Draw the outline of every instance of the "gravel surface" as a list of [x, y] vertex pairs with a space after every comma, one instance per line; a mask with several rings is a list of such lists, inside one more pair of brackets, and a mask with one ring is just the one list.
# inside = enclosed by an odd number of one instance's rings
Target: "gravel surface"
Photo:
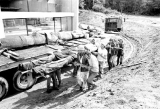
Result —
[[[46, 81], [41, 82], [37, 84], [31, 89], [11, 97], [9, 97], [0, 102], [0, 109], [61, 109], [160, 109], [160, 73], [159, 75], [160, 69], [160, 27], [157, 25], [160, 25], [160, 19], [153, 17], [134, 16], [124, 15], [126, 21], [124, 24], [124, 29], [123, 36], [132, 44], [133, 50], [132, 54], [130, 55], [128, 60], [126, 60], [122, 66], [118, 66], [113, 69], [109, 72], [103, 76], [103, 78], [95, 83], [98, 86], [93, 90], [89, 91], [85, 93], [79, 92], [75, 82], [75, 78], [72, 78], [70, 74], [71, 74], [72, 69], [65, 70], [62, 76], [63, 80], [62, 82], [63, 84], [59, 91], [54, 91], [49, 94], [45, 93], [46, 87]], [[80, 11], [80, 22], [82, 23], [91, 24], [98, 27], [104, 28], [103, 21], [106, 16], [103, 14], [84, 11]], [[127, 48], [130, 50], [130, 47]]]

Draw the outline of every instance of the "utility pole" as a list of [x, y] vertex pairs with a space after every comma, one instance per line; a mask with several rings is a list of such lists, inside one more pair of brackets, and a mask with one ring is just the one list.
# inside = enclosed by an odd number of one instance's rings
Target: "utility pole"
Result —
[[[25, 18], [26, 25], [27, 35], [28, 37], [29, 34], [28, 29], [27, 18]], [[29, 7], [29, 1], [27, 0], [27, 8], [28, 12], [30, 12]]]
[[48, 11], [48, 1], [50, 0], [47, 0], [47, 13]]

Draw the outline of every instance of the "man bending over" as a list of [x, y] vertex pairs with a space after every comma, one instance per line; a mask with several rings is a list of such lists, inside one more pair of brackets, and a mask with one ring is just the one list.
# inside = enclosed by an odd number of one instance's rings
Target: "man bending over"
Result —
[[93, 79], [98, 75], [99, 71], [99, 64], [97, 59], [96, 56], [95, 56], [90, 52], [89, 51], [85, 54], [87, 59], [88, 59], [90, 70], [89, 71], [89, 75], [87, 83], [88, 81], [88, 88], [90, 91], [91, 87], [92, 89], [96, 87], [95, 86], [97, 85], [93, 84]]

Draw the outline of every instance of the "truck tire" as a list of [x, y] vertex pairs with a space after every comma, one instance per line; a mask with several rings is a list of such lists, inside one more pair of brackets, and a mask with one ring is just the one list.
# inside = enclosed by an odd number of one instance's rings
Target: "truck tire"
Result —
[[0, 78], [0, 101], [7, 95], [9, 86], [7, 80], [5, 78], [1, 77]]
[[37, 77], [34, 77], [31, 71], [27, 71], [26, 73], [22, 73], [22, 71], [18, 71], [14, 74], [13, 81], [13, 87], [18, 91], [23, 91], [29, 89], [35, 84], [37, 79], [35, 78]]

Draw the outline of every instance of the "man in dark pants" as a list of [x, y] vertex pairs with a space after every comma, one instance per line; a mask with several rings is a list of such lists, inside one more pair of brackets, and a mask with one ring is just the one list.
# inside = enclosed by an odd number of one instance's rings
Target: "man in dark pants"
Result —
[[[61, 84], [61, 69], [57, 69], [57, 70], [53, 72], [49, 75], [48, 74], [47, 83], [47, 91], [45, 92], [49, 93], [53, 90], [59, 90], [59, 88]], [[52, 58], [52, 61], [56, 61], [57, 60], [56, 56], [53, 60]], [[49, 58], [53, 57], [51, 56], [54, 55], [52, 52], [51, 55], [50, 54]], [[52, 88], [51, 85], [51, 84], [53, 84]]]
[[121, 39], [118, 40], [119, 47], [117, 57], [118, 55], [117, 64], [117, 65], [121, 65], [123, 61], [124, 51], [123, 52], [124, 47], [123, 40]]
[[112, 59], [113, 51], [113, 47], [115, 47], [113, 42], [113, 38], [112, 40], [111, 38], [106, 46], [107, 52], [108, 50], [107, 60], [109, 68], [110, 71], [113, 66]]
[[[76, 62], [80, 63], [80, 60], [84, 53], [84, 46], [80, 45], [78, 48], [77, 58], [74, 59], [73, 63]], [[79, 68], [79, 66], [72, 64], [73, 66], [74, 67], [72, 76], [75, 77], [77, 76], [77, 72]]]
[[73, 70], [72, 77], [76, 77], [77, 76], [77, 72], [79, 67], [80, 66], [74, 65], [74, 62], [79, 62], [79, 59], [77, 58], [75, 59], [74, 60], [72, 66], [73, 64]]
[[[61, 69], [59, 69], [52, 73], [49, 78], [47, 78], [47, 93], [50, 93], [52, 90], [59, 90], [59, 88], [61, 84]], [[54, 85], [51, 87], [51, 83]], [[53, 81], [51, 82], [51, 81]]]

